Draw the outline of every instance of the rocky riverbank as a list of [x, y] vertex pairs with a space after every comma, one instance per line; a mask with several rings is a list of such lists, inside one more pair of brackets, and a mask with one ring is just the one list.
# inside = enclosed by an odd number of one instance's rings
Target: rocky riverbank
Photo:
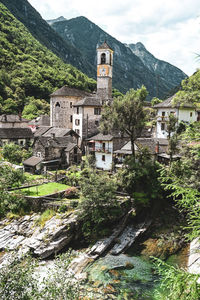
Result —
[[[190, 247], [188, 263], [188, 270], [189, 272], [195, 274], [199, 274], [200, 276], [200, 242], [199, 238], [195, 238], [190, 244]], [[200, 279], [199, 278], [198, 283], [200, 283]]]

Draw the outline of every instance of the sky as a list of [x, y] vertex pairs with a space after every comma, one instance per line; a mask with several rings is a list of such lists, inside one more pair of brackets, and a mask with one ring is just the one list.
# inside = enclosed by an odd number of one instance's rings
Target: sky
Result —
[[197, 59], [197, 54], [200, 54], [200, 4], [199, 0], [103, 0], [99, 1], [91, 0], [28, 0], [31, 5], [39, 12], [44, 19], [54, 19], [63, 15], [67, 20], [79, 16], [84, 16], [118, 40], [123, 43], [133, 43], [142, 42], [148, 51], [149, 51], [157, 58], [169, 62], [182, 70], [188, 75], [192, 75], [200, 65], [200, 60]]

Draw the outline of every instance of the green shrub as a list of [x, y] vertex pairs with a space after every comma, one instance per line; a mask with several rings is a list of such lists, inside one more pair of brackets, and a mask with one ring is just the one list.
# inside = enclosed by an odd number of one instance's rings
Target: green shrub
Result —
[[200, 277], [200, 275], [191, 274], [183, 270], [170, 265], [157, 258], [154, 258], [154, 264], [156, 272], [161, 276], [161, 291], [156, 290], [156, 299], [161, 300], [200, 300], [200, 284], [197, 283], [197, 281]]
[[59, 207], [58, 212], [61, 213], [65, 213], [66, 212], [68, 208], [66, 204], [63, 204]]
[[45, 226], [45, 223], [53, 217], [56, 213], [54, 210], [48, 209], [44, 211], [36, 222], [37, 225], [40, 225], [41, 228]]

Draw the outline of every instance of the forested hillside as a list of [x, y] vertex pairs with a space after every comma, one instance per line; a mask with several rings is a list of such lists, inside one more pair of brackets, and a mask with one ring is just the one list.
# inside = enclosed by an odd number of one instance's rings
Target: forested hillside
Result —
[[54, 54], [45, 47], [40, 44], [28, 31], [7, 9], [4, 5], [0, 3], [0, 32], [1, 30], [0, 42], [0, 113], [13, 113], [22, 112], [25, 105], [26, 105], [35, 99], [43, 99], [48, 101], [50, 94], [56, 89], [66, 84], [70, 86], [91, 91], [95, 89], [96, 84], [94, 80], [89, 78], [74, 67], [66, 64]]
[[69, 42], [62, 39], [47, 23], [35, 9], [31, 5], [27, 0], [0, 0], [0, 2], [4, 4], [8, 9], [29, 31], [39, 42], [45, 46], [59, 57], [66, 63], [72, 64], [74, 66], [89, 76], [95, 78], [96, 74], [96, 69], [93, 64], [91, 66], [85, 59], [79, 49], [75, 47]]

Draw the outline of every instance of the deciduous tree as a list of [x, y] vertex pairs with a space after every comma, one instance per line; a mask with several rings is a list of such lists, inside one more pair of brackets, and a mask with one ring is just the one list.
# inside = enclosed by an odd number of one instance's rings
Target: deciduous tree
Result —
[[103, 132], [108, 132], [112, 130], [116, 130], [120, 131], [122, 135], [125, 134], [130, 138], [133, 157], [135, 158], [135, 154], [134, 143], [136, 139], [140, 136], [143, 129], [145, 125], [146, 117], [147, 114], [144, 108], [144, 102], [146, 98], [147, 94], [147, 89], [143, 86], [141, 88], [136, 90], [132, 89], [125, 94], [126, 95], [114, 99], [112, 104], [105, 107], [102, 117], [101, 128]]

